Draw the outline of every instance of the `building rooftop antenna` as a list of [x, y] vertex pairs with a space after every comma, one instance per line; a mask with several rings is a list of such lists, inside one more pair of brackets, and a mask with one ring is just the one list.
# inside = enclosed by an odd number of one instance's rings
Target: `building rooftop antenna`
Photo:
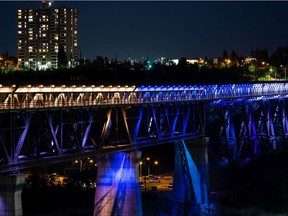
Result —
[[50, 8], [54, 3], [54, 0], [46, 1], [48, 0], [41, 0], [42, 4], [42, 9]]

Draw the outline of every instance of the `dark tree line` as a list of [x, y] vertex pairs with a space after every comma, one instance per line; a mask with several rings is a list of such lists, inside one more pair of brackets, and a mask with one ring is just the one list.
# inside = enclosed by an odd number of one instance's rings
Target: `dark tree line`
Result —
[[129, 63], [126, 64], [116, 65], [112, 68], [98, 67], [94, 67], [92, 63], [84, 66], [78, 66], [70, 69], [60, 68], [55, 70], [37, 71], [16, 71], [12, 73], [0, 75], [0, 80], [8, 80], [20, 82], [75, 82], [91, 82], [101, 84], [182, 84], [205, 83], [227, 83], [246, 82], [250, 80], [243, 72], [243, 68], [233, 67], [220, 69], [218, 68], [209, 68], [204, 66], [200, 67], [199, 65], [175, 65], [171, 66], [157, 65], [152, 70], [134, 69], [129, 69]]
[[[221, 57], [219, 57], [216, 64], [213, 59], [204, 58], [202, 64], [189, 64], [186, 57], [179, 58], [179, 63], [176, 65], [173, 61], [166, 59], [162, 62], [152, 62], [148, 59], [141, 62], [133, 62], [129, 60], [120, 62], [115, 59], [110, 60], [106, 57], [98, 56], [93, 60], [83, 58], [79, 60], [79, 65], [74, 68], [67, 68], [67, 57], [63, 46], [60, 46], [58, 56], [58, 69], [49, 69], [45, 71], [35, 71], [31, 70], [25, 71], [19, 70], [12, 73], [4, 73], [0, 74], [0, 80], [40, 82], [90, 82], [102, 84], [178, 84], [207, 83], [235, 83], [255, 81], [262, 76], [266, 76], [271, 66], [280, 67], [284, 68], [288, 67], [288, 47], [280, 47], [269, 57], [267, 49], [257, 49], [251, 51], [250, 56], [258, 60], [247, 64], [244, 62], [244, 58], [239, 56], [234, 49], [229, 54], [227, 50], [224, 50]], [[2, 56], [8, 58], [7, 54], [3, 53]], [[268, 64], [263, 65], [264, 61]]]

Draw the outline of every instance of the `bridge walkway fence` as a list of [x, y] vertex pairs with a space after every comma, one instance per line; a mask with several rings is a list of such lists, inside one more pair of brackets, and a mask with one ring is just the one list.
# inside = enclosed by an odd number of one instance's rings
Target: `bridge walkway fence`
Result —
[[39, 108], [49, 108], [81, 106], [103, 105], [120, 104], [164, 102], [204, 100], [230, 99], [242, 97], [252, 97], [278, 95], [280, 94], [285, 95], [288, 91], [288, 84], [284, 83], [257, 83], [253, 84], [236, 84], [214, 85], [194, 85], [172, 86], [106, 86], [65, 86], [67, 85], [57, 86], [53, 85], [49, 86], [40, 85], [36, 86], [26, 85], [28, 86], [18, 86], [14, 85], [10, 86], [4, 86], [0, 85], [0, 109], [16, 109]]

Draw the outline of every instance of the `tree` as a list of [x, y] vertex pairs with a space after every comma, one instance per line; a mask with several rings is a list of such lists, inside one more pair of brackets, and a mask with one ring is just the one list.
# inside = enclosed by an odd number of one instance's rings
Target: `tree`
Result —
[[227, 50], [224, 50], [222, 56], [223, 60], [224, 59], [228, 58], [228, 54]]
[[232, 50], [231, 54], [230, 55], [231, 61], [238, 61], [239, 59], [239, 57], [235, 51], [236, 50]]
[[6, 52], [2, 52], [1, 56], [4, 60], [8, 60], [10, 56], [7, 50]]
[[258, 62], [262, 62], [263, 61], [267, 62], [269, 58], [268, 54], [268, 50], [266, 49], [259, 49], [257, 48], [256, 50], [252, 50], [251, 52], [251, 56], [257, 59]]
[[288, 47], [280, 47], [271, 55], [270, 60], [271, 58], [271, 64], [278, 67], [281, 65], [286, 65], [284, 66], [288, 65]]
[[97, 68], [104, 68], [105, 64], [105, 61], [103, 57], [101, 56], [97, 56], [95, 62]]
[[187, 64], [187, 58], [185, 57], [181, 57], [179, 60], [177, 67], [181, 69], [182, 69], [186, 68]]

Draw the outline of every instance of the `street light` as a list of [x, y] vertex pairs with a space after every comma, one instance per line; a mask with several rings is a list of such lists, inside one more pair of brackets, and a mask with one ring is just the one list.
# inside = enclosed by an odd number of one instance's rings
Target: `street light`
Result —
[[[140, 164], [140, 177], [142, 177], [142, 169], [143, 161], [147, 160], [148, 161], [151, 159], [148, 157], [143, 159], [142, 159], [139, 164]], [[149, 174], [149, 170], [148, 168], [148, 172]]]
[[287, 71], [287, 67], [282, 65], [279, 66], [282, 68], [284, 67], [284, 76], [285, 82], [287, 77], [286, 75]]
[[79, 163], [79, 168], [80, 172], [85, 171], [86, 165], [88, 164], [92, 165], [94, 162], [94, 160], [89, 158], [89, 157], [86, 159], [79, 159], [74, 161], [74, 164], [78, 165]]
[[[146, 161], [147, 169], [147, 174], [149, 177], [150, 173], [150, 164], [151, 166], [150, 161], [150, 157], [149, 157], [142, 159], [139, 164], [140, 166], [140, 177], [143, 177], [143, 172], [142, 168], [145, 161]], [[156, 160], [152, 163], [156, 166], [160, 165], [158, 164], [160, 163]]]
[[[154, 164], [157, 168], [156, 167], [157, 173], [158, 174], [158, 163], [159, 165], [158, 161], [154, 161]], [[156, 174], [156, 173], [155, 172], [155, 174]]]
[[[150, 163], [147, 163], [148, 171], [148, 176], [150, 176]], [[154, 165], [157, 166], [158, 165], [158, 161], [156, 161], [158, 160], [154, 161]], [[148, 162], [150, 160], [149, 158]]]

